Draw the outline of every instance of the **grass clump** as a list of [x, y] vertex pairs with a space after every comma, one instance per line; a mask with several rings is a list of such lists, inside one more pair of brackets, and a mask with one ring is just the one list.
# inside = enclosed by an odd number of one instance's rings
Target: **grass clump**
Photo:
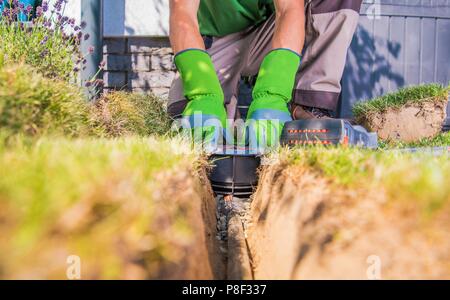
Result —
[[438, 157], [427, 154], [414, 154], [385, 151], [374, 151], [352, 148], [319, 148], [297, 149], [290, 151], [282, 151], [281, 158], [290, 165], [302, 166], [320, 174], [343, 188], [358, 189], [364, 189], [371, 193], [385, 192], [389, 201], [402, 201], [408, 205], [416, 205], [424, 216], [429, 216], [450, 204], [450, 186], [447, 181], [450, 176], [450, 161], [446, 155]]
[[383, 112], [390, 108], [398, 108], [410, 103], [419, 103], [427, 100], [442, 101], [446, 101], [448, 98], [448, 94], [450, 90], [450, 86], [446, 87], [439, 84], [425, 84], [425, 85], [403, 88], [396, 92], [392, 93], [364, 102], [357, 103], [353, 108], [353, 114], [357, 120], [362, 118], [369, 114]]
[[156, 135], [164, 135], [169, 131], [171, 121], [166, 111], [162, 100], [151, 94], [143, 94], [123, 92], [113, 92], [105, 95], [95, 103], [93, 110], [96, 122], [104, 129], [107, 136], [112, 137], [116, 137], [128, 135], [137, 135], [141, 136]]
[[135, 135], [137, 136], [164, 135], [168, 133], [170, 129], [171, 121], [166, 111], [162, 100], [153, 95], [122, 92], [115, 92], [107, 94], [94, 103], [87, 100], [78, 87], [61, 80], [47, 78], [30, 66], [22, 65], [0, 66], [0, 140], [7, 140], [14, 136], [25, 136], [33, 138], [46, 135], [72, 137], [108, 137], [112, 138]]
[[91, 117], [88, 105], [78, 88], [60, 80], [46, 78], [29, 66], [21, 65], [0, 67], [0, 127], [4, 136], [8, 136], [20, 134], [32, 137], [48, 134], [55, 135], [63, 135], [69, 137], [76, 137], [92, 134], [95, 130], [91, 123]]
[[[194, 190], [193, 181], [194, 175], [190, 173], [197, 158], [190, 148], [173, 140], [167, 141], [150, 138], [134, 138], [122, 139], [41, 139], [33, 146], [0, 147], [0, 249], [0, 278], [65, 278], [68, 256], [75, 254], [82, 258], [82, 278], [120, 279], [129, 276], [136, 278], [157, 278], [164, 267], [177, 268], [177, 262], [189, 255], [188, 247], [197, 247], [195, 240], [204, 233], [193, 225], [199, 218], [194, 219], [189, 216], [201, 202]], [[188, 193], [182, 198], [181, 193]]]

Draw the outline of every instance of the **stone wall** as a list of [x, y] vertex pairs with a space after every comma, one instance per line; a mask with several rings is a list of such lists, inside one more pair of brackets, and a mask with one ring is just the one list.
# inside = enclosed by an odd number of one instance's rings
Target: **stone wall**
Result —
[[166, 99], [171, 84], [175, 76], [175, 67], [173, 61], [173, 55], [168, 38], [142, 37], [131, 37], [129, 38], [105, 38], [103, 50], [104, 60], [106, 63], [104, 75], [105, 87], [106, 91], [113, 90], [124, 90], [138, 92], [151, 92]]

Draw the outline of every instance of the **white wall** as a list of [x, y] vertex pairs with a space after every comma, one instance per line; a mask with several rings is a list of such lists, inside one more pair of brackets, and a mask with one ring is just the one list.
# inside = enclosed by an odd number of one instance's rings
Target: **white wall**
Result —
[[104, 32], [104, 37], [135, 36], [167, 36], [169, 31], [169, 0], [103, 0]]
[[[64, 15], [75, 19], [77, 24], [80, 24], [81, 16], [81, 0], [68, 0], [65, 7], [64, 11]], [[51, 14], [51, 11], [56, 0], [48, 0], [49, 4], [49, 9], [46, 14], [49, 15]], [[114, 0], [105, 0], [108, 1], [116, 1]]]
[[[140, 36], [167, 36], [169, 31], [169, 0], [103, 0], [103, 33], [105, 37]], [[65, 15], [75, 18], [77, 23], [80, 23], [81, 15], [81, 0], [68, 0], [65, 10]], [[50, 8], [57, 0], [49, 0]]]
[[[81, 15], [81, 0], [68, 0], [68, 1], [65, 6], [64, 14], [70, 17], [72, 17], [76, 19], [77, 23], [81, 22], [80, 21]], [[47, 15], [50, 15], [54, 4], [57, 0], [48, 0], [49, 4], [49, 10], [47, 11]], [[107, 0], [107, 1], [111, 1], [111, 0]], [[112, 1], [116, 1], [114, 0], [112, 0]]]

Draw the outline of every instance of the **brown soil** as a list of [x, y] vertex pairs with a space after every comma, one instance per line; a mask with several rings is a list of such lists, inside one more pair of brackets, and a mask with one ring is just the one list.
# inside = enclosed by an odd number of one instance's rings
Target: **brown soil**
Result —
[[[161, 278], [166, 279], [191, 280], [225, 279], [225, 262], [219, 250], [219, 242], [216, 238], [216, 202], [211, 188], [207, 178], [205, 170], [200, 169], [197, 176], [190, 174], [178, 181], [174, 184], [172, 180], [167, 180], [167, 187], [166, 191], [169, 191], [165, 198], [170, 199], [174, 199], [182, 197], [184, 201], [189, 201], [194, 205], [190, 209], [188, 219], [192, 222], [191, 227], [196, 234], [196, 239], [191, 242], [188, 248], [184, 249], [183, 253], [184, 257], [182, 262], [172, 267], [167, 275]], [[190, 186], [194, 187], [193, 193]]]
[[447, 100], [431, 98], [419, 103], [412, 103], [400, 108], [390, 108], [383, 112], [379, 113], [371, 113], [357, 121], [366, 127], [371, 131], [377, 132], [379, 136], [382, 140], [391, 141], [414, 142], [426, 138], [434, 137], [442, 131], [442, 127], [445, 119]]
[[252, 207], [253, 222], [247, 234], [255, 279], [371, 279], [375, 278], [390, 279], [450, 279], [450, 223], [445, 214], [431, 222], [425, 223], [421, 221], [414, 209], [408, 209], [395, 205], [389, 205], [384, 192], [365, 189], [355, 190], [340, 188], [313, 172], [294, 166], [277, 164], [265, 169], [262, 174], [261, 183], [254, 197]]
[[250, 255], [248, 251], [247, 243], [245, 237], [245, 233], [243, 224], [240, 217], [237, 215], [233, 215], [230, 219], [228, 225], [228, 237], [227, 246], [228, 250], [227, 271], [227, 280], [248, 280], [253, 278], [251, 266]]

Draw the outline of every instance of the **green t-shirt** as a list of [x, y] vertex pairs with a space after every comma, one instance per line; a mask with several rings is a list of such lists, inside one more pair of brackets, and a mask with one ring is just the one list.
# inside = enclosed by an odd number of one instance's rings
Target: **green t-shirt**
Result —
[[218, 36], [216, 37], [223, 36], [241, 31], [251, 26], [256, 25], [264, 21], [275, 11], [274, 7], [273, 0], [201, 0], [198, 15], [200, 31], [203, 35]]

